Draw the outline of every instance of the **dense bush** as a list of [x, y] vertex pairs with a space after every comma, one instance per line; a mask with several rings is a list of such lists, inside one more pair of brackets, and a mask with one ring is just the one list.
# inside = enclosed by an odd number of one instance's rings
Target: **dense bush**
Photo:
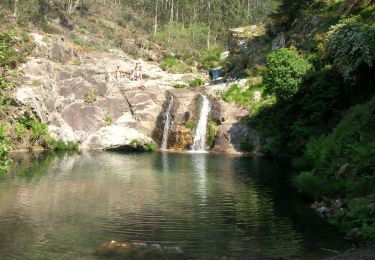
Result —
[[[374, 115], [375, 107], [375, 96], [370, 101], [353, 109], [349, 113], [328, 136], [319, 139], [313, 138], [307, 144], [304, 155], [306, 159], [312, 167], [312, 171], [302, 173], [296, 177], [295, 182], [298, 189], [316, 199], [320, 199], [324, 197], [333, 198], [347, 198], [344, 202], [348, 203], [348, 211], [340, 213], [334, 218], [335, 224], [351, 238], [362, 239], [375, 239], [375, 226], [372, 208], [373, 200], [368, 198], [374, 198], [375, 194], [375, 131], [375, 119]], [[365, 205], [361, 206], [357, 204], [349, 202], [356, 198], [364, 198]]]
[[18, 63], [21, 59], [21, 57], [19, 53], [15, 51], [12, 47], [16, 44], [16, 40], [14, 38], [14, 32], [10, 31], [6, 32], [0, 32], [0, 66], [3, 67], [9, 67], [14, 68]]
[[202, 63], [202, 68], [206, 70], [210, 70], [214, 68], [219, 66], [220, 62], [220, 57], [222, 50], [219, 46], [216, 45], [207, 50], [204, 50], [201, 55], [200, 60], [201, 65]]
[[374, 71], [375, 61], [375, 26], [370, 26], [364, 23], [357, 17], [351, 17], [341, 21], [337, 24], [331, 27], [329, 32], [326, 35], [323, 48], [323, 56], [326, 56], [331, 59], [334, 65], [342, 74], [345, 80], [355, 84], [358, 80], [373, 75], [368, 75], [370, 70]]
[[286, 101], [291, 99], [298, 91], [301, 84], [306, 77], [308, 73], [312, 68], [311, 64], [293, 49], [288, 49], [284, 48], [279, 50], [268, 55], [267, 60], [267, 71], [264, 76], [263, 81], [265, 85], [265, 91], [271, 94], [275, 94], [276, 98], [281, 101]]
[[163, 70], [175, 73], [182, 73], [187, 72], [189, 71], [189, 67], [181, 60], [174, 57], [166, 57], [161, 61], [160, 66]]

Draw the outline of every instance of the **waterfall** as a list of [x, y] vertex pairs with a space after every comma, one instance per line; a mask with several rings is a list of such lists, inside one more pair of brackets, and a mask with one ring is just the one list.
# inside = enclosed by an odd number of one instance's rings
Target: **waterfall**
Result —
[[163, 149], [167, 149], [168, 135], [170, 126], [171, 118], [171, 111], [173, 107], [174, 101], [173, 96], [170, 96], [170, 98], [168, 106], [166, 113], [166, 118], [163, 133], [163, 137], [161, 147]]
[[201, 94], [201, 95], [203, 99], [202, 106], [198, 123], [195, 133], [192, 147], [192, 151], [205, 151], [206, 135], [206, 130], [208, 118], [208, 115], [210, 111], [210, 105], [209, 101], [206, 96], [205, 96]]

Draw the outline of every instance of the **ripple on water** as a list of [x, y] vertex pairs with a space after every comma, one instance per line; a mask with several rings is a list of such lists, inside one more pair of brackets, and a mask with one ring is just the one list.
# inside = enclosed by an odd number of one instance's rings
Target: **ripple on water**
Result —
[[[26, 155], [15, 167], [30, 167], [28, 177], [5, 180], [0, 184], [0, 259], [28, 259], [55, 258], [59, 259], [96, 258], [95, 252], [99, 245], [110, 240], [155, 243], [165, 246], [179, 246], [189, 258], [201, 259], [206, 258], [215, 259], [223, 257], [239, 259], [266, 259], [272, 257], [308, 256], [304, 259], [319, 259], [323, 253], [314, 249], [322, 247], [338, 249], [347, 245], [337, 238], [335, 231], [329, 232], [332, 237], [322, 237], [320, 233], [329, 228], [320, 223], [310, 211], [296, 207], [299, 202], [284, 195], [291, 190], [287, 188], [288, 180], [278, 178], [278, 173], [284, 169], [276, 162], [229, 157], [205, 154], [127, 154], [96, 152], [67, 156], [39, 158], [37, 166], [29, 163]], [[306, 219], [312, 219], [308, 223], [313, 227], [306, 228]], [[314, 244], [317, 248], [310, 248], [308, 244]]]

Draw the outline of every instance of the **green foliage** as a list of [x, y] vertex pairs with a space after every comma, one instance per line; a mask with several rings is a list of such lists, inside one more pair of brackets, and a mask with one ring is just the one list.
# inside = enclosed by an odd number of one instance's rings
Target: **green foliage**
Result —
[[230, 86], [228, 90], [223, 93], [222, 96], [223, 100], [227, 102], [233, 102], [239, 105], [243, 106], [248, 107], [253, 98], [254, 91], [251, 87], [246, 90], [245, 91], [242, 87], [235, 83]]
[[188, 85], [191, 87], [195, 87], [200, 86], [204, 84], [204, 81], [203, 80], [199, 78], [196, 78], [188, 82]]
[[141, 145], [140, 141], [136, 139], [135, 139], [130, 142], [130, 146], [133, 148], [137, 148], [136, 149], [140, 147]]
[[79, 148], [79, 146], [77, 142], [71, 141], [65, 142], [61, 140], [57, 140], [59, 141], [53, 141], [51, 142], [51, 146], [52, 150], [57, 151], [77, 151]]
[[189, 87], [189, 85], [185, 84], [177, 84], [173, 86], [174, 88], [181, 89]]
[[14, 68], [22, 59], [18, 52], [15, 51], [12, 47], [16, 44], [16, 40], [14, 39], [15, 33], [11, 31], [6, 31], [8, 32], [0, 32], [0, 67], [7, 67]]
[[17, 138], [22, 139], [25, 135], [26, 129], [25, 125], [19, 122], [17, 122], [15, 126], [15, 131]]
[[206, 142], [207, 146], [211, 149], [213, 148], [215, 144], [215, 140], [218, 132], [218, 128], [217, 124], [214, 120], [210, 119], [209, 118], [207, 125], [207, 133]]
[[340, 229], [340, 231], [346, 234], [346, 238], [359, 241], [375, 242], [375, 204], [369, 200], [365, 198], [355, 198], [348, 202], [348, 211], [339, 212], [335, 215], [331, 221], [334, 224]]
[[297, 176], [294, 180], [294, 183], [297, 189], [302, 192], [308, 195], [317, 200], [317, 199], [321, 199], [322, 194], [322, 190], [321, 186], [322, 184], [320, 179], [310, 172], [303, 172]]
[[249, 140], [245, 141], [240, 144], [240, 149], [243, 151], [248, 152], [252, 152], [254, 148], [254, 144]]
[[331, 27], [329, 32], [326, 34], [326, 38], [324, 42], [323, 55], [331, 59], [333, 63], [342, 74], [345, 80], [350, 82], [354, 85], [357, 80], [369, 77], [368, 73], [375, 67], [375, 26], [370, 26], [362, 22], [359, 17], [352, 17], [342, 20], [337, 24]]
[[10, 144], [10, 140], [7, 138], [5, 129], [4, 125], [0, 124], [0, 174], [2, 174], [7, 168], [10, 161], [8, 154], [11, 147]]
[[184, 127], [188, 128], [189, 129], [194, 130], [196, 128], [196, 124], [193, 122], [189, 120], [190, 121], [188, 121], [184, 123]]
[[94, 103], [97, 99], [97, 97], [95, 91], [93, 89], [89, 89], [84, 95], [84, 100], [85, 102], [91, 104], [89, 103]]
[[43, 123], [35, 120], [31, 122], [30, 131], [31, 129], [30, 141], [34, 142], [43, 141], [41, 142], [46, 141], [48, 142], [50, 139], [49, 132], [46, 124]]
[[189, 68], [188, 67], [183, 61], [178, 59], [174, 57], [166, 57], [161, 61], [160, 66], [163, 70], [175, 73], [180, 73], [189, 72]]
[[220, 56], [222, 52], [222, 48], [220, 48], [217, 44], [209, 49], [202, 52], [200, 59], [200, 63], [202, 64], [202, 68], [206, 70], [210, 70], [219, 66], [220, 64]]
[[267, 60], [267, 71], [264, 76], [263, 81], [265, 85], [265, 91], [271, 94], [275, 94], [276, 98], [281, 101], [287, 101], [291, 99], [298, 91], [301, 84], [306, 77], [308, 73], [312, 68], [311, 64], [300, 55], [293, 49], [288, 49], [284, 48], [279, 50], [268, 55]]
[[352, 109], [330, 134], [323, 138], [313, 138], [307, 143], [304, 156], [313, 169], [311, 172], [304, 172], [297, 176], [295, 181], [299, 190], [316, 199], [324, 197], [334, 198], [339, 197], [349, 199], [353, 199], [348, 206], [348, 210], [337, 214], [332, 221], [346, 234], [348, 238], [353, 238], [361, 240], [375, 239], [374, 214], [375, 210], [369, 200], [362, 199], [362, 202], [355, 198], [366, 198], [375, 196], [375, 133], [373, 130], [375, 126], [375, 118], [373, 112], [375, 109], [375, 96], [370, 101], [362, 105], [357, 106]]
[[107, 126], [108, 126], [112, 124], [112, 120], [113, 121], [111, 116], [107, 113], [107, 115], [106, 113], [103, 120], [106, 127]]
[[158, 147], [156, 143], [155, 142], [151, 142], [151, 143], [145, 145], [145, 148], [144, 148], [146, 152], [154, 152], [156, 151]]
[[163, 27], [161, 31], [158, 32], [156, 39], [165, 47], [178, 56], [183, 56], [187, 54], [202, 50], [206, 47], [207, 41], [207, 37], [209, 29], [205, 24], [201, 23], [193, 23], [186, 26], [182, 23], [170, 22]]

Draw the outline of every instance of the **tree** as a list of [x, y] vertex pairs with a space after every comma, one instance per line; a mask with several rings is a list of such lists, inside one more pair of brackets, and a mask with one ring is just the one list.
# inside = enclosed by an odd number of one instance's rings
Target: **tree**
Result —
[[298, 91], [301, 84], [308, 73], [312, 69], [312, 65], [300, 55], [293, 49], [289, 49], [283, 48], [279, 50], [270, 54], [267, 58], [267, 71], [264, 77], [265, 91], [271, 94], [275, 94], [276, 98], [280, 101], [287, 101], [291, 99]]

